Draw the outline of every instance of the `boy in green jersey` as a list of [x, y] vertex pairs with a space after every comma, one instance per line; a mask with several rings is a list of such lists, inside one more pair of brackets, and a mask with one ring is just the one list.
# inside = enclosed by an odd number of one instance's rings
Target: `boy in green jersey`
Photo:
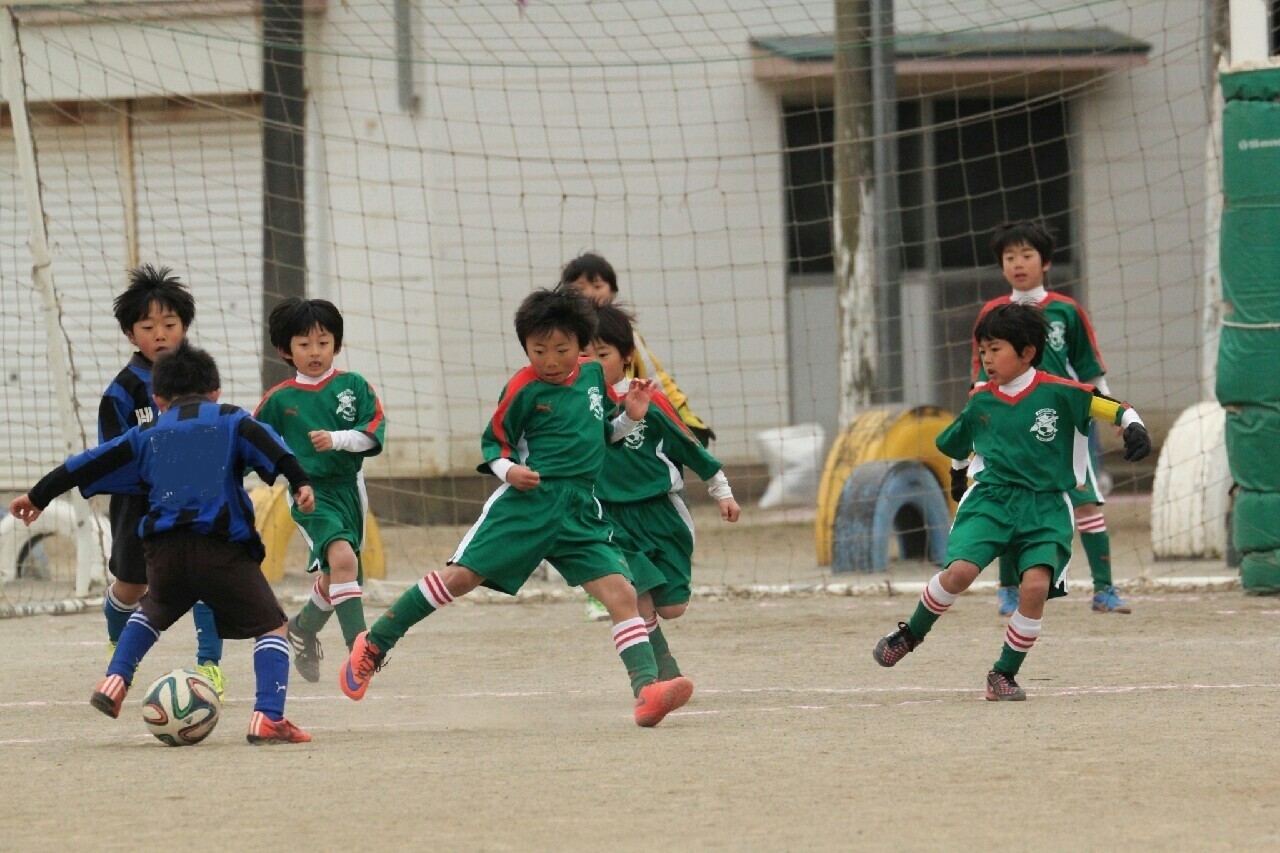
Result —
[[690, 699], [694, 684], [683, 676], [661, 681], [626, 560], [612, 540], [612, 531], [593, 493], [609, 442], [623, 439], [643, 420], [656, 387], [652, 380], [632, 380], [622, 401], [624, 412], [611, 421], [606, 415], [619, 398], [611, 393], [599, 364], [579, 356], [595, 335], [595, 309], [587, 299], [570, 289], [536, 290], [523, 301], [515, 316], [515, 331], [530, 363], [507, 382], [481, 440], [484, 462], [477, 470], [494, 473], [502, 481], [444, 569], [430, 572], [406, 592], [357, 641], [340, 674], [340, 688], [350, 699], [360, 700], [391, 649], [413, 625], [482, 584], [514, 596], [543, 559], [551, 560], [569, 585], [581, 586], [605, 604], [613, 622], [613, 642], [628, 672], [635, 700], [635, 723], [650, 728]]
[[1091, 417], [1122, 427], [1126, 461], [1138, 461], [1150, 453], [1150, 439], [1138, 415], [1128, 405], [1102, 395], [1096, 388], [1036, 370], [1045, 349], [1048, 327], [1042, 309], [1014, 302], [992, 308], [978, 323], [974, 335], [988, 382], [974, 389], [964, 409], [936, 441], [938, 448], [955, 460], [966, 460], [975, 484], [963, 494], [951, 531], [944, 568], [929, 581], [911, 618], [876, 644], [872, 658], [889, 668], [918, 646], [936, 621], [975, 580], [982, 569], [1003, 552], [1011, 555], [1019, 575], [1020, 603], [1009, 619], [1001, 654], [986, 677], [985, 698], [992, 701], [1023, 700], [1026, 696], [1014, 677], [1040, 634], [1046, 598], [1065, 594], [1063, 582], [1074, 527], [1068, 492], [1077, 483], [1075, 437], [1087, 434]]
[[[1048, 325], [1047, 341], [1040, 369], [1050, 374], [1091, 384], [1105, 394], [1110, 394], [1104, 375], [1106, 371], [1090, 319], [1083, 306], [1068, 296], [1044, 289], [1055, 246], [1051, 232], [1040, 222], [1024, 221], [998, 226], [992, 241], [992, 252], [1013, 292], [989, 301], [979, 314], [979, 319], [996, 306], [1016, 302], [1038, 305], [1044, 312]], [[1090, 567], [1094, 587], [1093, 612], [1130, 614], [1130, 606], [1120, 597], [1112, 582], [1110, 539], [1101, 507], [1103, 501], [1086, 436], [1076, 439], [1080, 481], [1067, 492], [1074, 508], [1075, 524]], [[999, 612], [1007, 616], [1017, 608], [1018, 576], [1010, 558], [1001, 556]], [[987, 380], [974, 344], [973, 383]], [[963, 479], [957, 477], [956, 491], [963, 491]]]
[[[614, 538], [629, 562], [639, 597], [639, 606], [658, 664], [660, 678], [675, 678], [681, 673], [659, 626], [658, 616], [672, 620], [683, 614], [689, 604], [694, 530], [689, 510], [679, 493], [684, 487], [683, 470], [686, 465], [709, 484], [709, 493], [717, 502], [723, 521], [736, 522], [741, 512], [719, 462], [697, 440], [665, 395], [656, 391], [643, 421], [622, 441], [610, 445], [596, 489], [607, 518], [614, 524]], [[597, 333], [588, 350], [602, 366], [606, 380], [616, 393], [624, 393], [628, 386], [627, 370], [637, 351], [630, 316], [615, 305], [604, 305], [597, 309]]]
[[308, 572], [318, 572], [309, 601], [288, 622], [288, 637], [299, 674], [310, 683], [319, 680], [322, 651], [317, 634], [335, 612], [348, 650], [366, 626], [362, 598], [363, 577], [360, 562], [368, 504], [362, 468], [364, 459], [381, 453], [385, 436], [385, 420], [381, 404], [371, 384], [357, 373], [336, 369], [333, 363], [343, 344], [343, 317], [335, 305], [322, 299], [287, 298], [273, 309], [267, 322], [270, 339], [282, 358], [297, 369], [296, 376], [270, 389], [259, 404], [254, 417], [278, 430], [314, 483], [316, 510], [306, 515], [291, 504], [291, 514], [309, 549]]

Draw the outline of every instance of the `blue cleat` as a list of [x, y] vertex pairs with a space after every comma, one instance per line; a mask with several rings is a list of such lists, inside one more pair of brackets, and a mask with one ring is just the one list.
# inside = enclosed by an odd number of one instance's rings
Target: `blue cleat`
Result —
[[998, 612], [1000, 616], [1011, 616], [1017, 609], [1020, 602], [1020, 592], [1018, 587], [1000, 587], [998, 591]]
[[1127, 602], [1121, 598], [1114, 586], [1109, 586], [1102, 590], [1095, 592], [1092, 601], [1092, 611], [1099, 613], [1116, 613], [1127, 614], [1131, 613], [1131, 609]]

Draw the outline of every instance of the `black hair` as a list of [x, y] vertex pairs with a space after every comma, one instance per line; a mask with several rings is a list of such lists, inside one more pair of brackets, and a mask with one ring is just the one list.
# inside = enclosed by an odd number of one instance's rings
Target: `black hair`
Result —
[[599, 306], [596, 313], [597, 319], [597, 327], [594, 338], [617, 349], [623, 359], [631, 358], [635, 350], [635, 340], [633, 328], [634, 315], [625, 309], [614, 304]]
[[553, 289], [538, 289], [529, 294], [522, 302], [515, 315], [515, 328], [521, 347], [525, 349], [527, 338], [544, 336], [556, 331], [561, 331], [571, 338], [575, 338], [580, 349], [585, 348], [595, 336], [596, 326], [596, 306], [574, 289], [557, 287]]
[[984, 341], [998, 339], [1006, 341], [1020, 354], [1029, 345], [1036, 349], [1031, 362], [1031, 367], [1038, 367], [1041, 362], [1046, 343], [1048, 324], [1043, 312], [1038, 306], [1022, 303], [1008, 303], [995, 307], [980, 319], [974, 329], [974, 339], [980, 346]]
[[996, 265], [1001, 266], [1005, 249], [1022, 245], [1029, 245], [1037, 251], [1045, 264], [1051, 262], [1056, 243], [1051, 230], [1042, 222], [1030, 220], [1002, 224], [996, 226], [991, 243], [991, 247]]
[[219, 372], [215, 361], [208, 352], [185, 342], [175, 349], [160, 353], [155, 362], [152, 373], [152, 393], [171, 402], [179, 398], [196, 395], [206, 396], [220, 389], [221, 385]]
[[590, 282], [601, 280], [605, 281], [610, 287], [612, 292], [616, 294], [618, 289], [616, 272], [610, 263], [602, 256], [592, 253], [584, 253], [568, 262], [562, 269], [560, 284], [564, 286], [570, 285], [584, 277]]
[[308, 335], [313, 329], [320, 328], [334, 337], [334, 353], [340, 353], [343, 341], [343, 318], [338, 308], [331, 302], [321, 299], [306, 300], [296, 297], [289, 297], [277, 304], [271, 311], [268, 321], [269, 338], [272, 344], [279, 351], [286, 362], [292, 362], [290, 352], [292, 337]]
[[195, 314], [195, 303], [190, 291], [168, 267], [158, 267], [146, 262], [128, 271], [129, 286], [113, 300], [113, 313], [121, 328], [127, 334], [131, 333], [134, 325], [147, 317], [153, 303], [172, 311], [178, 316], [185, 330], [193, 322]]

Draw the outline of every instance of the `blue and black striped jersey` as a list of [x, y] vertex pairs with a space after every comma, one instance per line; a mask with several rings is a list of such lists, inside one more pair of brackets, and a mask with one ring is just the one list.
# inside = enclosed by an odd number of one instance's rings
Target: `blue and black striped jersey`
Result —
[[152, 363], [136, 352], [127, 364], [114, 379], [104, 392], [100, 403], [98, 419], [98, 440], [100, 444], [120, 436], [131, 427], [147, 425], [155, 421], [157, 413], [151, 393], [151, 379]]
[[248, 542], [260, 558], [264, 551], [255, 529], [252, 503], [243, 486], [243, 473], [251, 467], [269, 484], [282, 473], [295, 491], [311, 482], [279, 434], [237, 407], [190, 396], [176, 402], [152, 424], [132, 427], [116, 438], [74, 456], [39, 481], [28, 496], [41, 510], [59, 495], [77, 486], [85, 497], [100, 493], [148, 495], [149, 509], [138, 527], [142, 539], [172, 530], [189, 530], [228, 541]]

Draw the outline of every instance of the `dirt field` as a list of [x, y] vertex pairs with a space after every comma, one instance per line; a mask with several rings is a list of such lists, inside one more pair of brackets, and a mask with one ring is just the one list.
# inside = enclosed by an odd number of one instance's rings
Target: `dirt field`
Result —
[[[1280, 749], [1269, 737], [1280, 709], [1280, 609], [1276, 601], [1226, 593], [1134, 596], [1134, 616], [1097, 616], [1078, 595], [1054, 605], [1022, 675], [1031, 700], [1020, 704], [984, 703], [978, 689], [1003, 637], [990, 595], [965, 596], [919, 650], [890, 671], [873, 664], [870, 647], [915, 604], [911, 597], [791, 597], [700, 601], [670, 631], [673, 648], [699, 688], [691, 704], [652, 731], [633, 726], [626, 682], [603, 625], [584, 623], [577, 602], [460, 606], [432, 618], [403, 641], [359, 705], [342, 697], [334, 683], [339, 636], [331, 626], [322, 683], [292, 682], [288, 715], [316, 736], [311, 745], [255, 749], [243, 741], [251, 706], [251, 644], [228, 645], [229, 702], [211, 740], [195, 748], [165, 748], [143, 731], [136, 690], [119, 722], [102, 717], [86, 703], [106, 653], [98, 614], [0, 620], [5, 676], [0, 701], [0, 778], [5, 779], [0, 849], [112, 848], [578, 850], [631, 844], [666, 849], [1275, 849], [1280, 840], [1273, 804], [1280, 798]], [[187, 665], [195, 642], [187, 623], [174, 627], [143, 665], [141, 686], [168, 668]]]

